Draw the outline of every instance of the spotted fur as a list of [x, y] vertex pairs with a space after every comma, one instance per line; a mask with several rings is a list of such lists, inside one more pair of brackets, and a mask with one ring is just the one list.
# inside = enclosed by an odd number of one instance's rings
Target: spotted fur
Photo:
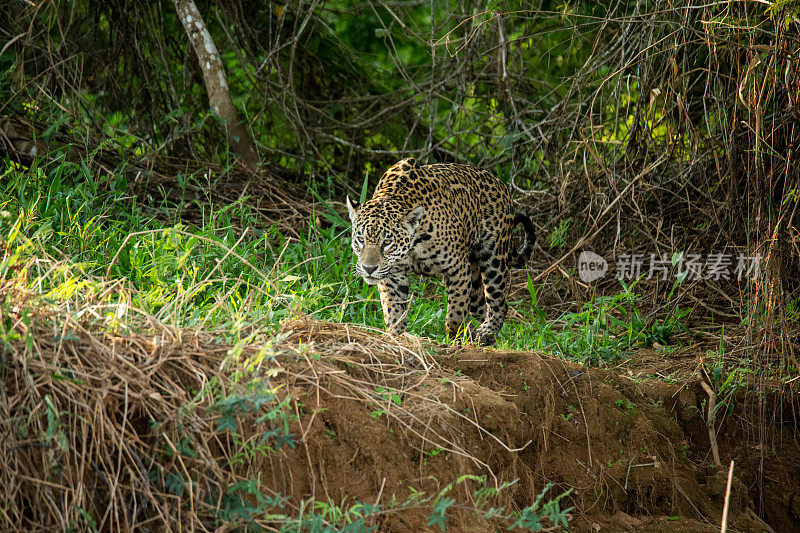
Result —
[[[472, 315], [481, 322], [476, 332], [466, 329], [483, 346], [493, 344], [507, 314], [506, 294], [510, 266], [522, 266], [530, 257], [534, 233], [530, 219], [524, 212], [515, 214], [508, 190], [492, 173], [469, 165], [449, 164], [420, 165], [411, 157], [395, 164], [382, 176], [372, 198], [361, 205], [346, 198], [353, 229], [352, 247], [357, 257], [356, 271], [368, 283], [378, 285], [387, 330], [391, 335], [406, 331], [407, 304], [409, 297], [409, 272], [425, 275], [444, 275], [447, 283], [447, 307], [446, 328], [451, 336], [456, 335]], [[511, 233], [516, 224], [522, 224], [527, 238], [520, 252], [511, 250]]]

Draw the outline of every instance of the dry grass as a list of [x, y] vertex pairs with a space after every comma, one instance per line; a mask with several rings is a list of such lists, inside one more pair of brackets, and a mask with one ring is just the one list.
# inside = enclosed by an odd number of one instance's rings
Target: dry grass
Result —
[[[310, 463], [309, 444], [320, 437], [315, 419], [328, 401], [338, 398], [382, 415], [403, 438], [422, 450], [439, 449], [452, 454], [460, 465], [495, 476], [490, 466], [470, 452], [462, 437], [447, 433], [455, 418], [510, 452], [514, 448], [438, 398], [442, 392], [429, 386], [445, 375], [420, 340], [395, 341], [362, 329], [301, 319], [286, 324], [275, 345], [221, 345], [208, 333], [170, 328], [145, 315], [129, 324], [146, 333], [134, 333], [120, 322], [125, 310], [97, 299], [48, 304], [26, 287], [22, 275], [2, 282], [0, 297], [3, 314], [2, 386], [0, 390], [0, 432], [4, 435], [0, 457], [0, 482], [5, 487], [0, 528], [34, 530], [63, 529], [213, 529], [223, 523], [234, 524], [238, 518], [220, 514], [235, 484], [272, 475], [260, 489], [272, 498], [289, 493], [306, 479], [294, 479], [284, 451], [250, 453], [269, 429], [289, 430], [306, 454], [305, 475], [315, 479], [322, 465]], [[222, 431], [219, 426], [226, 413], [220, 402], [239, 393], [245, 398], [255, 390], [274, 392], [277, 397], [259, 409], [233, 411], [236, 431]], [[295, 494], [283, 518], [255, 520], [269, 530], [302, 514], [302, 496]], [[279, 404], [295, 395], [303, 396], [312, 413], [302, 417], [297, 403]], [[448, 378], [446, 397], [458, 395], [464, 378]], [[312, 485], [311, 497], [335, 492], [323, 482]], [[274, 418], [268, 422], [256, 420], [270, 410]], [[114, 287], [98, 293], [108, 295]]]
[[[95, 517], [97, 529], [157, 528], [156, 524], [187, 525], [210, 517], [212, 502], [223, 495], [222, 488], [239, 480], [223, 468], [227, 440], [214, 430], [214, 419], [201, 411], [210, 405], [207, 398], [196, 398], [192, 391], [202, 391], [217, 372], [228, 348], [210, 345], [197, 338], [183, 339], [181, 333], [162, 326], [151, 335], [118, 334], [103, 325], [102, 315], [110, 309], [89, 305], [77, 310], [43, 305], [20, 287], [2, 287], [7, 340], [17, 332], [23, 340], [4, 344], [2, 401], [0, 405], [4, 439], [0, 471], [5, 489], [3, 528], [30, 530], [88, 528], [83, 512]], [[182, 473], [196, 483], [188, 485], [190, 508], [177, 505], [181, 499], [155, 484], [151, 472], [161, 479], [166, 472]], [[190, 458], [175, 452], [183, 426], [189, 429], [198, 456]]]

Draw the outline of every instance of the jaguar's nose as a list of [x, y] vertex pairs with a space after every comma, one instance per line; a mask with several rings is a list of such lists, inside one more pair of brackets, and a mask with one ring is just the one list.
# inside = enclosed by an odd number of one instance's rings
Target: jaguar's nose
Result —
[[363, 267], [365, 272], [369, 275], [371, 275], [377, 270], [378, 266], [379, 265], [371, 265], [373, 266], [364, 265]]

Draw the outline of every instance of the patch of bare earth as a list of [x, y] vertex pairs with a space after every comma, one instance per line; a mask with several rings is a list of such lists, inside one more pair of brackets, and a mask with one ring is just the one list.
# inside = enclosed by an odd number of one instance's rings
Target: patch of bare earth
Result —
[[[86, 314], [80, 323], [53, 309], [40, 308], [35, 316], [20, 314], [25, 296], [6, 290], [6, 322], [7, 340], [2, 352], [0, 397], [2, 528], [37, 530], [88, 526], [88, 515], [99, 529], [213, 529], [220, 526], [220, 512], [233, 485], [260, 479], [262, 494], [289, 496], [283, 511], [296, 517], [309, 497], [348, 508], [357, 502], [381, 505], [381, 511], [366, 520], [381, 531], [439, 530], [428, 523], [432, 505], [414, 504], [415, 498], [434, 495], [449, 485], [448, 531], [491, 531], [509, 528], [509, 519], [487, 518], [476, 511], [475, 480], [456, 482], [463, 474], [485, 476], [489, 487], [517, 481], [490, 500], [490, 506], [509, 512], [527, 507], [549, 482], [551, 497], [573, 488], [561, 504], [571, 506], [570, 531], [717, 531], [721, 518], [727, 468], [712, 467], [703, 403], [707, 396], [696, 381], [641, 381], [630, 376], [627, 368], [595, 371], [535, 352], [503, 352], [466, 347], [441, 347], [409, 337], [398, 342], [375, 331], [303, 319], [288, 323], [275, 346], [243, 346], [237, 359], [210, 334], [163, 329], [151, 335], [113, 333]], [[791, 531], [800, 526], [800, 453], [788, 421], [784, 435], [770, 435], [764, 470], [764, 514], [776, 531]], [[759, 454], [743, 424], [730, 420], [716, 437], [723, 463], [736, 459], [729, 525], [731, 531], [763, 531], [768, 527], [754, 515]], [[235, 419], [236, 435], [222, 430], [218, 399], [243, 390], [232, 376], [246, 364], [288, 403], [272, 427], [256, 420], [272, 403]], [[296, 442], [266, 453], [243, 453], [273, 427], [290, 431]], [[280, 526], [270, 516], [256, 515], [251, 521], [268, 529]], [[192, 481], [176, 491], [175, 480]]]
[[[470, 347], [437, 348], [435, 358], [426, 358], [412, 371], [414, 353], [427, 353], [424, 346], [412, 347], [408, 353], [384, 339], [313, 321], [298, 321], [288, 325], [289, 344], [300, 342], [321, 359], [317, 362], [298, 360], [316, 369], [312, 382], [305, 373], [288, 387], [309, 412], [299, 420], [304, 429], [303, 447], [286, 456], [295, 478], [304, 478], [303, 494], [371, 502], [404, 501], [413, 489], [432, 491], [466, 473], [485, 475], [494, 483], [518, 480], [501, 498], [502, 505], [523, 509], [547, 483], [555, 483], [553, 495], [574, 487], [569, 497], [575, 530], [718, 531], [721, 518], [729, 459], [738, 461], [731, 494], [729, 528], [742, 531], [764, 531], [768, 527], [754, 513], [756, 450], [741, 432], [741, 426], [731, 421], [716, 436], [725, 467], [715, 467], [711, 461], [709, 436], [704, 416], [707, 397], [698, 380], [684, 379], [671, 384], [659, 379], [633, 379], [629, 367], [612, 370], [589, 369], [535, 352], [501, 352]], [[800, 497], [797, 441], [787, 437], [770, 452], [770, 475], [780, 477], [766, 489], [767, 517], [780, 531], [800, 527], [800, 517], [792, 513], [792, 502]], [[382, 527], [394, 530], [425, 528], [426, 514], [421, 510], [388, 516]], [[464, 512], [450, 525], [465, 530], [493, 528], [474, 513]], [[375, 402], [374, 390], [397, 391], [402, 401]], [[468, 507], [471, 495], [465, 486], [460, 496]], [[374, 418], [377, 404], [386, 412]], [[352, 379], [360, 380], [355, 393]], [[404, 357], [404, 366], [394, 366]]]

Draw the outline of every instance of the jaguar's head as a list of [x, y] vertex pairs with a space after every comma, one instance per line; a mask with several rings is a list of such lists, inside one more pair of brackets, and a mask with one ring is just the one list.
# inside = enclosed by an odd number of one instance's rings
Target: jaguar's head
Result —
[[413, 244], [415, 231], [425, 212], [421, 205], [410, 210], [400, 207], [397, 203], [381, 199], [372, 199], [361, 205], [348, 197], [346, 201], [352, 225], [352, 247], [357, 257], [355, 270], [369, 284], [376, 284], [387, 275], [393, 266], [404, 264], [407, 260]]

